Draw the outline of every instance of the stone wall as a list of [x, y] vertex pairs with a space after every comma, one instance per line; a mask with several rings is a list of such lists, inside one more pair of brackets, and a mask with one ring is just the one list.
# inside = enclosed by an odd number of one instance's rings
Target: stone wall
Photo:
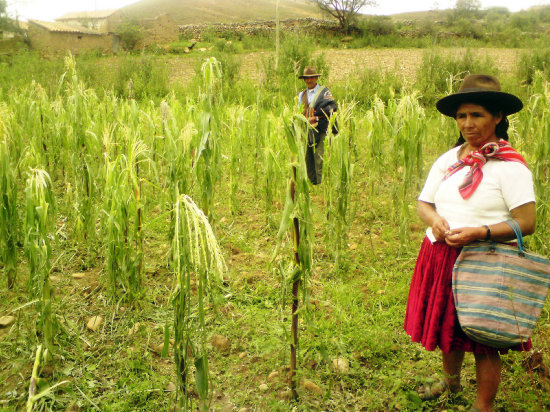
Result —
[[[189, 25], [179, 26], [179, 32], [182, 37], [200, 40], [202, 33], [206, 31], [212, 31], [219, 36], [231, 32], [246, 35], [262, 35], [269, 34], [275, 31], [276, 25], [276, 21], [255, 21], [257, 22], [233, 23], [228, 23]], [[313, 33], [326, 32], [338, 32], [338, 24], [332, 20], [322, 20], [311, 18], [305, 18], [303, 19], [288, 19], [280, 21], [280, 29], [286, 32], [291, 31], [296, 31]]]

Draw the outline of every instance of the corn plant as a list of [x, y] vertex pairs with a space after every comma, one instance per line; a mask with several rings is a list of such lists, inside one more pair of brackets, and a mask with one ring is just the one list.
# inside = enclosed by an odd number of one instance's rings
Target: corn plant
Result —
[[196, 123], [199, 129], [199, 134], [200, 140], [195, 159], [194, 167], [201, 192], [201, 205], [203, 210], [207, 216], [211, 217], [213, 211], [214, 195], [217, 184], [221, 176], [221, 149], [218, 141], [219, 125], [219, 110], [218, 105], [223, 104], [222, 81], [222, 71], [220, 62], [212, 57], [205, 61], [202, 67], [204, 93], [201, 94], [200, 99], [202, 103], [202, 110], [198, 114], [198, 119]]
[[305, 161], [305, 149], [307, 142], [307, 119], [301, 115], [295, 115], [291, 118], [285, 117], [285, 131], [286, 139], [291, 155], [291, 173], [284, 210], [278, 234], [278, 245], [274, 255], [277, 255], [283, 236], [290, 228], [293, 242], [293, 255], [294, 269], [291, 273], [291, 278], [287, 280], [292, 283], [291, 326], [290, 361], [291, 387], [294, 399], [298, 397], [296, 386], [298, 335], [298, 315], [300, 290], [305, 300], [308, 282], [311, 274], [312, 264], [312, 223], [310, 189], [311, 185], [307, 176]]
[[229, 147], [229, 179], [230, 195], [229, 197], [231, 212], [237, 215], [240, 210], [239, 205], [238, 191], [242, 182], [244, 164], [243, 141], [242, 131], [244, 121], [245, 109], [241, 106], [230, 106], [227, 111], [227, 119], [225, 123], [226, 132], [225, 135], [228, 139]]
[[[325, 239], [327, 245], [333, 256], [336, 272], [340, 269], [342, 253], [347, 242], [347, 232], [352, 220], [352, 204], [354, 163], [352, 154], [353, 146], [353, 136], [345, 129], [341, 127], [338, 135], [332, 136], [331, 131], [337, 116], [332, 116], [329, 123], [328, 134], [325, 142], [325, 166], [324, 170], [326, 185], [323, 185], [325, 195], [327, 215], [327, 229]], [[341, 125], [348, 123], [351, 116], [353, 105], [341, 107], [338, 116]]]
[[50, 155], [56, 151], [51, 145], [48, 136], [44, 130], [45, 114], [49, 109], [50, 103], [42, 86], [33, 81], [29, 86], [22, 90], [21, 93], [14, 93], [10, 94], [8, 102], [10, 108], [12, 112], [10, 118], [9, 126], [13, 141], [12, 145], [15, 145], [14, 160], [18, 161], [25, 151], [30, 149], [34, 154], [37, 160], [37, 164], [46, 167], [50, 162]]
[[254, 195], [258, 194], [257, 189], [262, 186], [260, 180], [261, 178], [262, 168], [264, 160], [264, 150], [266, 146], [266, 141], [267, 137], [265, 133], [265, 125], [266, 119], [265, 112], [262, 111], [260, 102], [261, 96], [261, 91], [258, 91], [256, 98], [257, 102], [252, 112], [253, 116], [251, 120], [251, 129], [248, 134], [249, 136], [253, 137], [251, 151], [252, 158], [251, 160], [253, 179], [253, 185]]
[[376, 96], [373, 101], [373, 108], [367, 112], [366, 116], [367, 124], [366, 123], [367, 132], [365, 136], [365, 146], [367, 153], [368, 161], [371, 166], [370, 169], [375, 173], [384, 169], [386, 165], [385, 158], [382, 154], [386, 151], [385, 148], [388, 143], [388, 136], [391, 125], [389, 120], [386, 116], [386, 108], [383, 101]]
[[41, 338], [50, 356], [53, 352], [54, 320], [52, 316], [52, 299], [49, 278], [51, 265], [50, 260], [52, 255], [51, 238], [54, 228], [55, 218], [54, 201], [50, 176], [44, 170], [32, 169], [27, 180], [25, 192], [26, 198], [25, 241], [24, 246], [29, 264], [28, 288], [30, 299], [36, 299], [38, 312], [37, 327], [37, 333]]
[[91, 90], [87, 90], [83, 82], [79, 79], [74, 58], [70, 55], [65, 58], [66, 71], [65, 78], [65, 124], [67, 125], [65, 146], [67, 163], [67, 177], [72, 188], [72, 216], [75, 240], [79, 243], [85, 243], [88, 247], [88, 257], [90, 261], [95, 257], [96, 223], [98, 213], [96, 207], [96, 184], [95, 179], [97, 172], [97, 159], [101, 157], [101, 149], [96, 135], [88, 132], [88, 128], [93, 122], [91, 118], [98, 104], [96, 94]]
[[141, 162], [147, 161], [148, 148], [140, 141], [136, 141], [128, 147], [128, 154], [119, 156], [106, 164], [106, 182], [103, 215], [104, 244], [106, 259], [106, 271], [112, 297], [119, 296], [121, 291], [129, 300], [133, 301], [141, 295], [142, 291], [143, 232], [142, 227], [143, 223], [142, 218], [143, 203], [141, 196], [141, 180], [139, 174], [139, 166]]
[[529, 241], [533, 248], [546, 254], [550, 252], [548, 244], [550, 227], [549, 222], [550, 210], [550, 117], [548, 110], [544, 110], [550, 103], [550, 83], [545, 80], [542, 73], [536, 72], [533, 89], [538, 92], [532, 95], [526, 109], [520, 112], [520, 123], [521, 127], [519, 139], [513, 145], [524, 155], [532, 172], [537, 198], [537, 230], [534, 235], [529, 237]]
[[409, 207], [411, 200], [411, 195], [418, 193], [420, 178], [422, 174], [422, 140], [426, 127], [424, 110], [420, 105], [415, 93], [402, 97], [399, 101], [393, 100], [388, 101], [388, 117], [392, 128], [389, 148], [391, 163], [390, 167], [397, 170], [399, 183], [394, 185], [392, 192], [394, 208], [397, 212], [396, 216], [402, 247], [408, 241], [407, 234], [412, 212]]
[[48, 354], [47, 349], [43, 351], [43, 346], [39, 344], [36, 350], [35, 360], [33, 365], [30, 383], [29, 384], [29, 392], [26, 405], [27, 412], [32, 412], [37, 401], [51, 394], [54, 390], [56, 388], [70, 382], [67, 380], [59, 382], [51, 386], [46, 386], [45, 388], [42, 382], [42, 389], [38, 393], [40, 379], [39, 374], [39, 369], [42, 364], [42, 359], [48, 359]]
[[223, 81], [222, 64], [214, 56], [206, 59], [201, 67], [203, 92], [202, 97], [210, 108], [223, 103]]
[[[191, 173], [193, 161], [193, 138], [197, 135], [197, 131], [193, 122], [187, 120], [183, 126], [178, 125], [178, 119], [182, 117], [179, 104], [175, 101], [170, 104], [164, 100], [161, 104], [162, 120], [162, 128], [165, 141], [165, 151], [163, 155], [164, 161], [167, 166], [167, 184], [168, 192], [167, 201], [170, 206], [171, 213], [173, 214], [173, 205], [175, 204], [180, 193], [186, 193], [191, 190], [193, 183], [193, 173]], [[169, 239], [172, 241], [174, 233], [174, 218], [170, 219]], [[178, 112], [178, 116], [174, 115], [174, 109]]]
[[15, 174], [15, 169], [10, 161], [7, 143], [4, 141], [0, 143], [0, 242], [1, 258], [3, 263], [7, 281], [7, 287], [11, 289], [15, 285], [17, 274], [17, 237], [20, 231], [19, 226], [17, 206], [17, 182]]
[[276, 227], [277, 223], [274, 219], [277, 200], [283, 196], [285, 189], [285, 177], [287, 173], [288, 152], [286, 148], [285, 138], [283, 138], [284, 130], [278, 117], [270, 113], [266, 118], [265, 129], [266, 142], [264, 150], [264, 162], [262, 171], [264, 178], [264, 211], [268, 225]]
[[[219, 246], [206, 216], [187, 195], [179, 195], [174, 207], [174, 236], [172, 242], [172, 252], [176, 283], [171, 299], [174, 307], [174, 327], [175, 335], [174, 352], [177, 381], [177, 396], [179, 400], [179, 406], [187, 410], [191, 409], [189, 393], [190, 356], [194, 356], [195, 376], [196, 385], [201, 401], [200, 410], [208, 410], [211, 391], [209, 382], [208, 359], [206, 347], [205, 300], [215, 280], [221, 280], [226, 268]], [[197, 287], [197, 295], [194, 296], [192, 285]]]

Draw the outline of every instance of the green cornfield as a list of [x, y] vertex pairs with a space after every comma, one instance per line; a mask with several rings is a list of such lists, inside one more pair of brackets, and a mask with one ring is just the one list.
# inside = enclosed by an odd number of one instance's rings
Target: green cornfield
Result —
[[[297, 81], [284, 93], [264, 84], [247, 90], [239, 99], [225, 82], [223, 62], [211, 56], [203, 61], [190, 93], [135, 100], [106, 89], [101, 95], [82, 80], [75, 59], [68, 56], [56, 90], [47, 91], [36, 81], [0, 95], [0, 317], [7, 321], [0, 329], [0, 410], [204, 410], [227, 411], [314, 410], [355, 411], [432, 410], [465, 411], [475, 397], [475, 374], [472, 357], [465, 360], [464, 393], [422, 403], [414, 390], [421, 382], [438, 377], [440, 357], [410, 342], [402, 328], [409, 281], [425, 229], [416, 214], [416, 199], [432, 162], [455, 143], [459, 133], [452, 119], [443, 119], [412, 84], [399, 94], [362, 101], [336, 94], [340, 133], [326, 137], [323, 185], [313, 188], [305, 177], [303, 120], [297, 109], [296, 94], [303, 85]], [[526, 240], [528, 248], [550, 257], [550, 82], [538, 71], [522, 97], [526, 108], [511, 119], [511, 143], [524, 155], [534, 175], [537, 197], [537, 232]], [[526, 354], [512, 353], [504, 358], [502, 387], [497, 398], [498, 411], [550, 409], [550, 305], [548, 301], [532, 338], [535, 350]], [[291, 304], [298, 298], [297, 370], [290, 370]]]

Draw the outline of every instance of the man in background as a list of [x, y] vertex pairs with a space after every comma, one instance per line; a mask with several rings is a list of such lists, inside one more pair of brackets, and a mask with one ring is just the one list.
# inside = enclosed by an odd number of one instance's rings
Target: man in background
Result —
[[[303, 114], [307, 118], [309, 123], [308, 134], [308, 143], [306, 153], [306, 164], [308, 177], [313, 185], [317, 185], [321, 183], [322, 177], [323, 155], [324, 151], [324, 140], [326, 136], [330, 118], [332, 114], [337, 111], [337, 106], [330, 91], [327, 87], [317, 84], [320, 75], [313, 66], [309, 66], [304, 69], [303, 75], [298, 77], [304, 81], [307, 88], [298, 94], [299, 105], [303, 108]], [[333, 128], [333, 134], [337, 134], [337, 124]]]

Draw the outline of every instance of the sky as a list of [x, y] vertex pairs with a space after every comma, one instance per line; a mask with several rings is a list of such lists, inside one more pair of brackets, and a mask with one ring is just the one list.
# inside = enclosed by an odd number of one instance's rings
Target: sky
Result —
[[[369, 7], [364, 10], [365, 13], [370, 14], [384, 15], [391, 14], [414, 11], [422, 11], [438, 9], [445, 9], [454, 8], [457, 0], [414, 0], [410, 1], [396, 0], [377, 0], [378, 7]], [[530, 7], [536, 5], [550, 4], [549, 0], [525, 0], [521, 1], [515, 0], [481, 0], [482, 8], [497, 7], [505, 7], [512, 12], [516, 12]]]
[[[8, 0], [8, 13], [12, 18], [17, 16], [22, 20], [34, 19], [52, 21], [56, 18], [69, 12], [117, 9], [136, 2], [136, 0]], [[378, 6], [364, 8], [363, 13], [370, 14], [385, 15], [413, 11], [453, 8], [457, 0], [377, 0]], [[528, 8], [533, 5], [550, 4], [550, 0], [481, 0], [482, 8], [498, 6], [507, 8], [513, 12]]]

